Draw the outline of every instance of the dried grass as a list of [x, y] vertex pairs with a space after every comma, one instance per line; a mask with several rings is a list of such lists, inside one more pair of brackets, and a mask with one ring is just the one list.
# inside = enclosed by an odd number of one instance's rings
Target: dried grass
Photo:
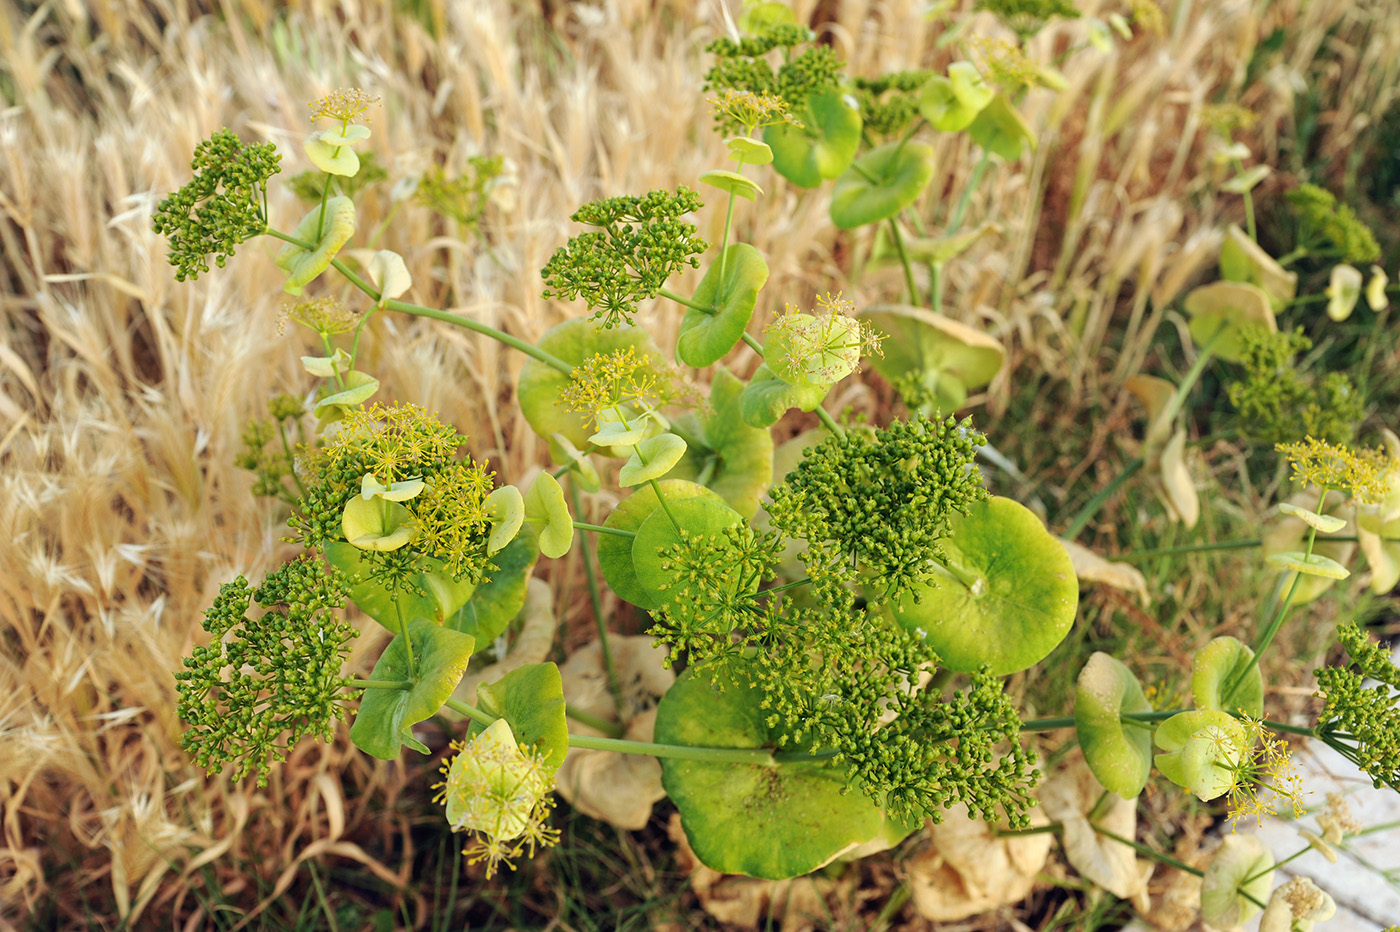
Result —
[[[47, 899], [65, 926], [85, 924], [73, 892], [131, 921], [150, 907], [200, 924], [188, 877], [210, 864], [227, 896], [248, 898], [250, 864], [280, 892], [309, 857], [356, 859], [394, 885], [407, 867], [378, 864], [355, 838], [411, 851], [407, 827], [367, 806], [404, 790], [402, 769], [370, 765], [343, 747], [301, 746], [264, 791], [203, 778], [179, 752], [172, 677], [217, 586], [237, 574], [260, 575], [284, 553], [267, 508], [249, 500], [249, 479], [231, 466], [243, 425], [275, 390], [301, 387], [299, 339], [275, 337], [281, 283], [266, 248], [249, 244], [227, 270], [186, 285], [175, 284], [149, 220], [158, 197], [183, 183], [192, 146], [220, 126], [282, 145], [295, 172], [308, 101], [337, 86], [362, 86], [383, 97], [370, 146], [393, 171], [442, 161], [453, 169], [477, 152], [511, 157], [521, 173], [517, 209], [490, 221], [491, 256], [449, 235], [426, 209], [405, 208], [380, 244], [408, 257], [418, 297], [532, 339], [578, 309], [541, 301], [538, 268], [569, 232], [567, 214], [593, 196], [685, 184], [721, 157], [698, 90], [705, 63], [699, 44], [723, 28], [717, 4], [626, 1], [536, 6], [499, 0], [425, 3], [421, 22], [376, 3], [135, 0], [0, 6], [0, 240], [0, 631], [0, 920], [21, 918]], [[1090, 389], [1136, 368], [1163, 313], [1146, 295], [1180, 268], [1236, 204], [1217, 200], [1197, 120], [1202, 103], [1242, 92], [1261, 117], [1256, 142], [1268, 160], [1291, 130], [1293, 74], [1324, 46], [1335, 61], [1321, 146], [1342, 154], [1393, 95], [1400, 42], [1384, 1], [1179, 2], [1168, 38], [1143, 37], [1108, 57], [1076, 50], [1063, 65], [1072, 86], [1058, 98], [1037, 91], [1026, 104], [1043, 144], [1026, 167], [999, 167], [973, 201], [969, 223], [994, 218], [1005, 230], [950, 269], [951, 314], [988, 322], [1019, 355]], [[508, 478], [542, 460], [543, 448], [508, 402], [520, 359], [487, 340], [415, 321], [380, 319], [369, 342], [369, 363], [392, 395], [438, 409]], [[775, 306], [836, 287], [866, 302], [895, 296], [898, 279], [876, 274], [852, 288], [839, 260], [853, 244], [828, 226], [824, 199], [770, 178], [769, 197], [740, 217], [740, 235], [765, 251], [773, 274], [766, 295]], [[915, 0], [798, 1], [858, 73], [947, 62]], [[1278, 23], [1289, 26], [1291, 55], [1255, 87], [1240, 87], [1249, 50]], [[965, 142], [940, 139], [930, 211], [972, 171]], [[1083, 25], [1051, 27], [1036, 46], [1045, 57], [1082, 44]], [[390, 207], [374, 195], [361, 207], [361, 230], [372, 229]], [[301, 216], [290, 194], [274, 186], [274, 217]], [[877, 396], [857, 385], [840, 399], [870, 409]], [[669, 314], [654, 321], [664, 346], [676, 322]], [[990, 395], [994, 412], [1007, 404], [1005, 381]], [[382, 641], [362, 639], [360, 662]], [[720, 211], [703, 218], [717, 238]]]

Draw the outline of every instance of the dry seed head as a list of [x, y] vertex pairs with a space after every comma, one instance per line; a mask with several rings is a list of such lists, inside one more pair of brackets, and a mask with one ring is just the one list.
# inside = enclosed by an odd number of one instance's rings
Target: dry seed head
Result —
[[300, 324], [325, 337], [351, 332], [360, 323], [361, 315], [349, 309], [340, 299], [333, 297], [322, 297], [283, 305], [278, 324], [279, 335], [285, 332], [286, 321]]
[[1358, 833], [1362, 827], [1352, 813], [1347, 799], [1341, 793], [1328, 793], [1325, 810], [1318, 818], [1318, 825], [1323, 831], [1323, 836], [1326, 841], [1335, 844], [1341, 842], [1345, 835]]
[[337, 120], [343, 123], [348, 123], [364, 112], [370, 105], [379, 103], [380, 97], [370, 95], [358, 88], [341, 88], [318, 100], [307, 103], [311, 110], [310, 122], [314, 123], [321, 118]]

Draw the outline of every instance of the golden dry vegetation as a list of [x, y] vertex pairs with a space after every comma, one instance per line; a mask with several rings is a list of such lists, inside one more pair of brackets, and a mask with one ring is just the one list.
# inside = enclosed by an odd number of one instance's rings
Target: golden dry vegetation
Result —
[[[64, 928], [135, 926], [202, 928], [208, 884], [246, 909], [304, 883], [306, 863], [354, 863], [407, 893], [413, 842], [402, 796], [426, 796], [426, 768], [374, 765], [343, 742], [298, 747], [265, 789], [204, 777], [181, 753], [172, 678], [218, 585], [238, 574], [261, 575], [285, 550], [270, 506], [250, 497], [250, 478], [232, 465], [244, 425], [276, 390], [300, 391], [302, 337], [278, 330], [282, 281], [263, 242], [246, 244], [228, 269], [176, 284], [150, 220], [156, 201], [185, 181], [192, 146], [221, 126], [280, 145], [287, 174], [299, 171], [308, 102], [337, 87], [360, 86], [381, 97], [369, 146], [394, 178], [479, 154], [507, 156], [519, 172], [514, 207], [487, 216], [484, 240], [456, 238], [429, 209], [404, 205], [378, 244], [408, 257], [418, 302], [453, 309], [530, 340], [580, 309], [542, 300], [538, 269], [570, 232], [568, 215], [588, 198], [687, 183], [722, 157], [702, 96], [703, 44], [725, 28], [717, 0], [322, 2], [107, 0], [32, 3], [3, 0], [0, 9], [0, 625], [0, 928], [20, 928], [36, 909]], [[1148, 359], [1169, 298], [1211, 264], [1220, 227], [1240, 214], [1239, 198], [1222, 194], [1200, 113], [1206, 103], [1237, 100], [1260, 115], [1247, 141], [1280, 172], [1263, 190], [1287, 186], [1299, 93], [1319, 96], [1309, 159], [1338, 167], [1390, 103], [1400, 62], [1400, 28], [1389, 0], [1165, 0], [1165, 34], [1143, 34], [1107, 56], [1085, 46], [1082, 23], [1056, 23], [1035, 40], [1035, 55], [1063, 60], [1068, 90], [1034, 92], [1025, 106], [1042, 144], [1021, 166], [998, 165], [972, 202], [970, 222], [1000, 225], [949, 271], [950, 313], [1001, 336], [1017, 362], [990, 390], [978, 420], [1007, 412], [1023, 379], [1044, 379], [1099, 413], [1073, 460], [1064, 449], [1039, 462], [1066, 490], [1133, 414], [1114, 386]], [[380, 316], [369, 341], [370, 365], [393, 396], [439, 410], [503, 476], [516, 478], [546, 460], [543, 447], [511, 404], [520, 358], [493, 342], [427, 322]], [[765, 253], [773, 273], [764, 296], [775, 305], [832, 288], [865, 303], [895, 298], [901, 281], [882, 270], [852, 282], [852, 259], [865, 244], [830, 227], [824, 199], [772, 179], [739, 233]], [[952, 54], [915, 0], [797, 0], [795, 6], [860, 74], [948, 63]], [[963, 136], [941, 139], [926, 213], [960, 188], [975, 163]], [[585, 612], [575, 557], [549, 568], [567, 612]], [[833, 400], [875, 414], [889, 395], [858, 381]], [[374, 230], [393, 208], [387, 187], [363, 198], [359, 228]], [[274, 182], [272, 216], [301, 216], [295, 197]], [[370, 624], [355, 657], [366, 671], [382, 642]], [[1281, 28], [1284, 47], [1248, 69], [1257, 47]], [[659, 311], [649, 320], [664, 343], [676, 320]], [[995, 34], [994, 21], [977, 14], [967, 32]], [[707, 211], [702, 232], [717, 238], [722, 213]], [[1086, 13], [1118, 6], [1085, 0]]]

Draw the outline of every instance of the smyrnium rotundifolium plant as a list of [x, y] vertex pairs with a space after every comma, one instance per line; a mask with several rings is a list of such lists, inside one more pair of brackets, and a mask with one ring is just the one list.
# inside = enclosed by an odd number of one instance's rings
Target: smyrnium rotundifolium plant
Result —
[[[1353, 663], [1318, 673], [1327, 707], [1312, 729], [1267, 720], [1261, 662], [1294, 602], [1289, 587], [1253, 643], [1218, 637], [1194, 656], [1189, 706], [1153, 709], [1129, 664], [1098, 651], [1080, 674], [1072, 717], [1024, 720], [1005, 678], [1032, 669], [1070, 633], [1080, 605], [1075, 563], [1037, 512], [991, 489], [976, 460], [998, 456], [962, 408], [1001, 372], [1007, 351], [995, 337], [944, 314], [942, 269], [982, 235], [959, 230], [980, 177], [1035, 147], [1035, 131], [1016, 106], [1026, 86], [1053, 92], [1056, 76], [1025, 47], [982, 47], [989, 82], [974, 62], [847, 83], [842, 61], [807, 29], [775, 13], [747, 35], [712, 43], [711, 111], [726, 140], [697, 182], [720, 199], [708, 207], [691, 186], [601, 197], [575, 210], [576, 232], [543, 265], [544, 297], [587, 307], [531, 342], [461, 314], [412, 304], [406, 253], [356, 248], [359, 155], [369, 94], [343, 90], [312, 106], [318, 127], [297, 152], [322, 173], [319, 202], [301, 218], [269, 218], [265, 191], [281, 155], [222, 131], [197, 150], [192, 183], [161, 203], [154, 226], [169, 237], [177, 279], [196, 277], [259, 233], [281, 241], [288, 319], [304, 327], [306, 392], [276, 401], [243, 438], [257, 493], [281, 498], [300, 555], [255, 591], [242, 579], [224, 586], [179, 680], [187, 746], [200, 766], [263, 778], [299, 737], [334, 738], [336, 719], [353, 716], [349, 740], [380, 760], [432, 751], [420, 724], [442, 712], [471, 723], [442, 762], [436, 801], [488, 875], [558, 838], [549, 823], [554, 776], [570, 747], [653, 756], [696, 856], [715, 870], [778, 880], [811, 872], [846, 850], [898, 842], [954, 809], [1028, 832], [1043, 760], [1026, 733], [1074, 730], [1089, 770], [1109, 793], [1134, 801], [1155, 774], [1206, 801], [1224, 798], [1232, 816], [1264, 818], [1302, 797], [1283, 735], [1302, 733], [1338, 746], [1378, 781], [1394, 785], [1393, 698], [1361, 684], [1390, 674], [1354, 634], [1342, 635]], [[1349, 448], [1357, 402], [1337, 379], [1273, 378], [1304, 345], [1274, 320], [1288, 278], [1243, 230], [1220, 261], [1226, 277], [1186, 296], [1197, 360], [1178, 384], [1157, 384], [1145, 456], [1163, 484], [1183, 484], [1186, 396], [1212, 359], [1246, 366], [1231, 396], [1252, 438], [1277, 442], [1316, 508], [1284, 501], [1279, 512], [1306, 525], [1303, 547], [1269, 557], [1285, 581], [1347, 569], [1315, 552], [1316, 535], [1338, 532], [1327, 492], [1378, 503], [1388, 460]], [[515, 400], [552, 458], [524, 477], [497, 476], [454, 425], [382, 384], [362, 346], [384, 314], [414, 315], [483, 335], [524, 354]], [[608, 648], [609, 620], [595, 576], [589, 599], [616, 716], [606, 721], [570, 705], [556, 664], [534, 658], [458, 694], [490, 644], [512, 657], [550, 562], [571, 555], [637, 611], [661, 665], [677, 674], [656, 708], [653, 741], [622, 740], [634, 720]], [[771, 171], [801, 190], [833, 183], [832, 224], [881, 234], [853, 239], [899, 257], [906, 304], [875, 303], [860, 281], [837, 293], [773, 294], [767, 261], [734, 218], [764, 192]], [[934, 149], [919, 136], [965, 132], [980, 161], [933, 236], [925, 222]], [[832, 391], [871, 358], [910, 405], [910, 415], [867, 425], [831, 408]], [[1211, 869], [1202, 911], [1227, 918], [1260, 908], [1256, 853], [1234, 845]], [[342, 670], [355, 629], [338, 611], [349, 600], [389, 636], [367, 678]], [[439, 176], [419, 196], [457, 199], [462, 227], [475, 229], [490, 204]], [[1318, 236], [1362, 239], [1342, 215], [1311, 199], [1306, 210]], [[784, 470], [778, 446], [795, 411], [817, 418]], [[1054, 4], [990, 5], [1028, 28], [1063, 13]], [[705, 209], [724, 212], [717, 244], [697, 235]], [[1064, 534], [1072, 539], [1099, 507], [1091, 503]], [[675, 328], [638, 324], [677, 315]]]

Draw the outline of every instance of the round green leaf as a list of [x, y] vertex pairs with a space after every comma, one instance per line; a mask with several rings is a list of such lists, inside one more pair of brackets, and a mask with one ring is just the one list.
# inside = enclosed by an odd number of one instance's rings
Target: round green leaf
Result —
[[1264, 695], [1262, 675], [1256, 664], [1246, 679], [1237, 689], [1227, 708], [1223, 700], [1222, 692], [1251, 662], [1254, 652], [1234, 637], [1222, 636], [1212, 640], [1194, 656], [1191, 682], [1192, 701], [1196, 708], [1229, 712], [1241, 711], [1255, 718], [1263, 717]]
[[1326, 534], [1334, 534], [1344, 528], [1347, 524], [1347, 519], [1340, 516], [1320, 514], [1309, 509], [1300, 507], [1288, 502], [1281, 502], [1278, 506], [1279, 511], [1283, 514], [1298, 518], [1308, 525]]
[[714, 314], [688, 307], [681, 323], [676, 356], [681, 363], [698, 368], [708, 367], [723, 358], [741, 339], [753, 312], [758, 294], [768, 278], [768, 268], [760, 252], [749, 244], [737, 243], [726, 247], [722, 261], [714, 261], [707, 270], [692, 298], [695, 304], [716, 309]]
[[[662, 759], [663, 785], [680, 812], [684, 830], [699, 860], [714, 870], [776, 880], [805, 874], [823, 865], [848, 846], [871, 840], [883, 828], [883, 815], [861, 792], [850, 790], [840, 769], [819, 762], [793, 761], [769, 766]], [[665, 694], [656, 712], [655, 739], [659, 743], [722, 748], [759, 748], [775, 746], [776, 738], [764, 721], [771, 713], [760, 707], [762, 691], [735, 681], [716, 683], [708, 671], [689, 670]]]
[[681, 540], [677, 525], [693, 537], [716, 534], [727, 527], [743, 523], [742, 516], [722, 502], [702, 497], [676, 502], [666, 499], [666, 508], [657, 508], [641, 524], [633, 541], [632, 556], [637, 581], [656, 601], [657, 605], [663, 604], [671, 598], [667, 591], [676, 575], [667, 567], [671, 559], [670, 548]]
[[728, 138], [725, 143], [730, 152], [730, 159], [749, 165], [759, 166], [769, 164], [773, 161], [773, 153], [771, 148], [764, 142], [745, 136]]
[[934, 75], [927, 80], [920, 90], [917, 102], [919, 113], [936, 129], [946, 132], [956, 132], [968, 128], [980, 110], [959, 99], [950, 80], [942, 75]]
[[532, 535], [520, 535], [492, 557], [494, 568], [489, 571], [489, 579], [481, 583], [463, 606], [444, 621], [444, 626], [470, 634], [480, 643], [487, 644], [499, 637], [524, 606], [528, 581], [540, 554]]
[[[884, 337], [881, 342], [882, 354], [870, 357], [870, 364], [883, 377], [892, 383], [912, 372], [921, 373], [938, 385], [951, 377], [957, 384], [947, 389], [966, 398], [966, 391], [984, 388], [1001, 369], [1005, 358], [1005, 349], [998, 340], [972, 327], [917, 307], [900, 305], [872, 307], [858, 318]], [[963, 402], [959, 400], [944, 410], [956, 410]]]
[[1269, 554], [1265, 559], [1269, 565], [1281, 570], [1289, 570], [1307, 575], [1320, 577], [1332, 580], [1346, 579], [1350, 574], [1348, 569], [1336, 561], [1319, 553], [1305, 554], [1302, 550]]
[[1069, 554], [1028, 508], [1002, 496], [972, 505], [969, 515], [953, 518], [949, 538], [941, 542], [945, 557], [936, 573], [937, 586], [903, 593], [893, 607], [896, 619], [907, 629], [921, 636], [938, 652], [945, 667], [960, 672], [971, 672], [988, 663], [993, 674], [1002, 676], [1028, 668], [1048, 655], [1067, 635], [1077, 610], [1078, 582]]
[[[661, 600], [644, 588], [637, 580], [633, 562], [633, 546], [635, 538], [609, 534], [599, 534], [596, 544], [600, 568], [610, 588], [621, 598], [647, 611], [653, 610], [662, 604]], [[618, 504], [604, 521], [606, 527], [636, 533], [646, 519], [659, 508], [655, 489], [648, 485], [638, 489]], [[661, 480], [657, 483], [668, 504], [674, 506], [679, 502], [700, 496], [716, 502], [723, 502], [719, 494], [693, 482], [677, 478]]]
[[1127, 800], [1140, 795], [1150, 773], [1152, 758], [1151, 727], [1123, 721], [1122, 715], [1147, 713], [1153, 711], [1137, 679], [1128, 667], [1105, 652], [1094, 652], [1081, 671], [1076, 686], [1074, 713], [1077, 736], [1087, 764], [1101, 785]]
[[989, 105], [996, 96], [994, 89], [988, 85], [976, 67], [970, 62], [963, 61], [950, 64], [948, 74], [954, 95], [963, 105], [977, 112]]
[[399, 619], [424, 618], [437, 620], [452, 616], [472, 595], [477, 585], [468, 581], [456, 582], [447, 574], [441, 561], [427, 557], [419, 557], [414, 563], [416, 571], [405, 588], [390, 593], [378, 582], [371, 579], [372, 568], [363, 561], [357, 548], [345, 542], [330, 542], [325, 545], [326, 560], [344, 574], [349, 583], [349, 597], [367, 614], [393, 633], [399, 632]]
[[561, 558], [570, 550], [573, 537], [573, 522], [560, 484], [549, 472], [542, 472], [532, 484], [524, 499], [526, 518], [532, 522], [544, 522], [544, 528], [536, 528], [541, 553], [553, 559]]
[[396, 550], [408, 544], [412, 537], [412, 513], [400, 503], [379, 498], [366, 499], [360, 496], [354, 496], [347, 501], [342, 514], [342, 532], [349, 543], [361, 550], [390, 551]]
[[619, 470], [618, 483], [620, 487], [632, 487], [665, 476], [685, 453], [686, 443], [682, 438], [672, 433], [666, 433], [643, 441], [636, 445], [632, 458]]
[[1251, 835], [1232, 834], [1225, 837], [1212, 862], [1205, 870], [1201, 885], [1200, 906], [1202, 918], [1214, 927], [1225, 929], [1237, 928], [1261, 910], [1255, 901], [1266, 902], [1272, 887], [1274, 858], [1262, 841]]
[[1028, 145], [1033, 151], [1037, 145], [1037, 140], [1029, 125], [1017, 110], [1003, 96], [998, 95], [980, 112], [966, 130], [976, 144], [1008, 161], [1016, 161], [1021, 157], [1023, 146]]
[[492, 491], [486, 498], [485, 507], [493, 516], [493, 524], [489, 535], [487, 549], [488, 556], [493, 555], [508, 545], [517, 535], [525, 519], [524, 499], [517, 487], [510, 485], [506, 485]]
[[356, 370], [352, 370], [344, 374], [344, 388], [325, 397], [318, 401], [313, 411], [314, 415], [319, 419], [338, 412], [340, 417], [350, 408], [361, 404], [378, 391], [379, 381], [369, 374]]
[[792, 183], [805, 188], [817, 187], [825, 180], [836, 177], [848, 168], [859, 146], [862, 122], [858, 103], [849, 95], [833, 90], [810, 96], [798, 118], [803, 124], [802, 128], [783, 122], [764, 127], [764, 140], [772, 150], [774, 170]]
[[774, 0], [761, 0], [744, 4], [737, 23], [739, 29], [747, 35], [756, 35], [778, 25], [795, 22], [795, 13], [788, 4]]
[[1256, 285], [1243, 282], [1220, 281], [1201, 286], [1190, 292], [1183, 301], [1184, 307], [1190, 316], [1189, 330], [1193, 339], [1202, 345], [1209, 343], [1215, 355], [1232, 362], [1243, 362], [1242, 331], [1249, 328], [1261, 328], [1268, 332], [1277, 332], [1277, 325], [1268, 294]]
[[[555, 433], [561, 433], [578, 448], [585, 447], [593, 429], [584, 414], [565, 410], [563, 406], [556, 404], [561, 390], [569, 384], [570, 376], [529, 356], [523, 364], [517, 388], [518, 401], [522, 412], [535, 432], [547, 440]], [[661, 362], [662, 354], [644, 330], [629, 326], [616, 326], [606, 330], [583, 317], [563, 322], [546, 332], [536, 345], [574, 367], [592, 355], [635, 347], [639, 354]]]
[[1162, 774], [1203, 801], [1210, 801], [1226, 793], [1235, 782], [1233, 769], [1248, 751], [1249, 742], [1243, 726], [1229, 714], [1215, 710], [1193, 710], [1180, 713], [1165, 721], [1157, 728], [1154, 741], [1163, 752], [1156, 755], [1155, 764]]
[[757, 511], [760, 498], [772, 483], [774, 444], [770, 430], [750, 426], [741, 418], [740, 403], [746, 384], [721, 366], [716, 370], [711, 387], [709, 412], [702, 416], [688, 414], [677, 420], [676, 430], [688, 439], [686, 454], [670, 473], [671, 477], [699, 481], [716, 491], [732, 507], [746, 518], [752, 518]]
[[727, 193], [753, 201], [763, 194], [762, 188], [755, 182], [739, 173], [721, 169], [705, 171], [697, 178], [700, 182], [717, 188]]
[[791, 407], [805, 411], [814, 410], [826, 396], [829, 386], [810, 385], [806, 386], [794, 386], [777, 377], [765, 363], [759, 366], [746, 387], [740, 400], [740, 409], [743, 420], [751, 426], [761, 428], [772, 427]]
[[933, 149], [922, 143], [905, 141], [884, 144], [861, 156], [836, 182], [830, 206], [830, 215], [834, 225], [841, 229], [850, 229], [887, 219], [914, 203], [933, 176]]
[[406, 623], [416, 662], [417, 680], [411, 681], [408, 653], [402, 635], [396, 636], [382, 654], [371, 675], [371, 679], [410, 681], [409, 689], [366, 689], [349, 734], [355, 745], [376, 758], [392, 760], [398, 757], [404, 744], [427, 755], [429, 749], [412, 735], [411, 726], [437, 713], [461, 680], [473, 652], [475, 641], [471, 636], [439, 625], [425, 618], [414, 618]]
[[[479, 685], [477, 689], [478, 706], [486, 713], [506, 720], [520, 745], [532, 747], [544, 755], [551, 778], [563, 762], [568, 749], [569, 734], [565, 714], [565, 703], [560, 673], [555, 663], [537, 663], [527, 665], [512, 671], [494, 683]], [[475, 734], [484, 730], [484, 726], [474, 721], [470, 730]]]
[[1244, 282], [1258, 286], [1266, 293], [1275, 312], [1282, 311], [1296, 296], [1298, 274], [1286, 270], [1235, 223], [1227, 228], [1225, 239], [1221, 247], [1219, 262], [1222, 277], [1227, 281]]

